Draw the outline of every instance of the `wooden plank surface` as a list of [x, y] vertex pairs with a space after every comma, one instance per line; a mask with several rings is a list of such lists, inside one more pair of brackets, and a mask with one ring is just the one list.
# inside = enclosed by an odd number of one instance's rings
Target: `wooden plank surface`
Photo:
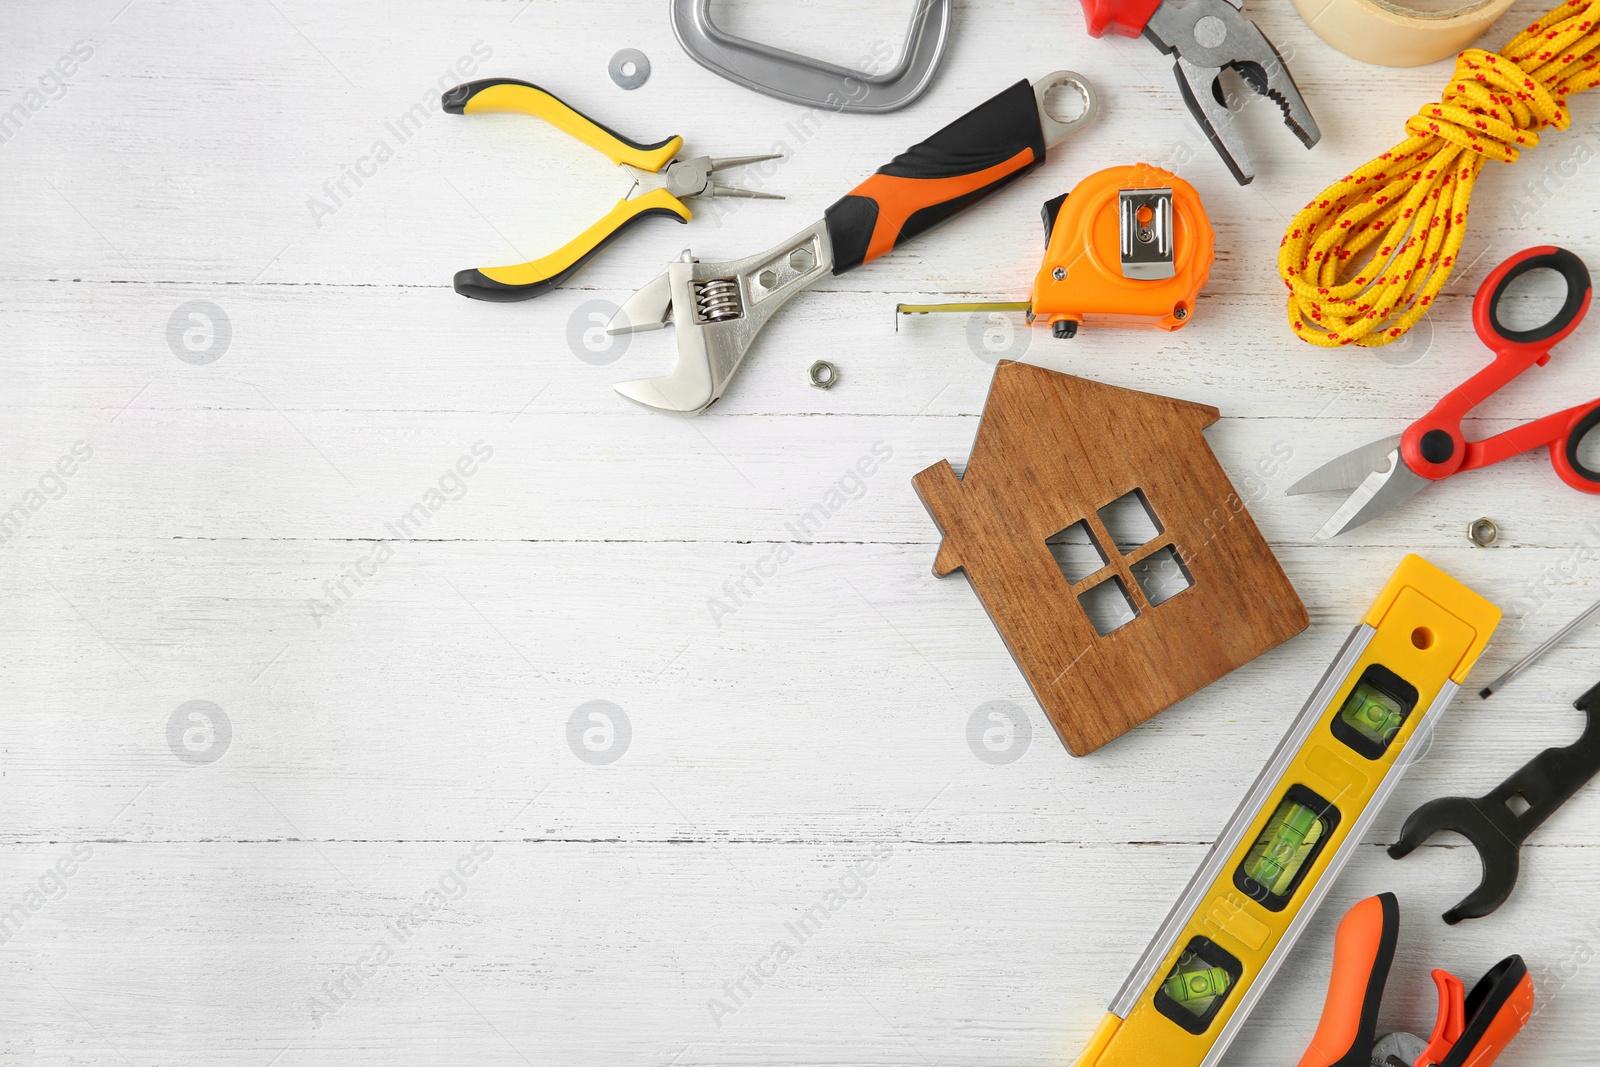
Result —
[[[1285, 3], [1246, 5], [1287, 57], [1325, 132], [1308, 154], [1260, 103], [1240, 115], [1260, 177], [1237, 188], [1188, 119], [1164, 58], [1142, 41], [1087, 39], [1074, 3], [957, 2], [949, 54], [926, 98], [893, 116], [818, 115], [735, 88], [694, 65], [672, 40], [666, 0], [201, 3], [92, 0], [67, 6], [8, 3], [0, 50], [0, 234], [0, 516], [0, 747], [0, 919], [6, 1003], [0, 1061], [33, 1064], [640, 1064], [1067, 1064], [1347, 630], [1405, 551], [1421, 552], [1507, 609], [1474, 682], [1488, 680], [1600, 595], [1600, 514], [1534, 454], [1454, 481], [1328, 546], [1309, 541], [1335, 501], [1281, 496], [1299, 475], [1350, 447], [1395, 431], [1485, 361], [1468, 319], [1472, 289], [1510, 251], [1552, 240], [1600, 263], [1600, 100], [1574, 100], [1574, 127], [1479, 182], [1464, 269], [1403, 349], [1312, 351], [1289, 338], [1274, 261], [1285, 220], [1330, 181], [1390, 145], [1450, 68], [1373, 72], [1325, 48]], [[1218, 407], [1208, 438], [1308, 608], [1312, 628], [1086, 759], [1067, 757], [963, 579], [930, 577], [938, 537], [908, 482], [915, 471], [969, 450], [994, 363], [1003, 356]], [[1587, 1064], [1600, 979], [1600, 794], [1583, 792], [1533, 837], [1513, 900], [1491, 918], [1448, 929], [1435, 917], [1473, 884], [1475, 856], [1452, 838], [1397, 864], [1380, 851], [1422, 799], [1484, 792], [1536, 751], [1577, 736], [1571, 700], [1596, 681], [1600, 634], [1589, 629], [1489, 703], [1462, 697], [1228, 1057], [1238, 1067], [1293, 1062], [1315, 1024], [1339, 913], [1362, 894], [1397, 890], [1405, 924], [1383, 1028], [1428, 1029], [1433, 965], [1470, 979], [1513, 950], [1528, 957], [1542, 1007], [1503, 1064]], [[609, 385], [669, 367], [670, 335], [606, 344], [593, 327], [686, 246], [711, 259], [750, 254], [801, 228], [874, 167], [1008, 83], [1067, 66], [1101, 88], [1103, 118], [1016, 187], [907, 249], [800, 298], [773, 322], [713, 414], [689, 422], [626, 406]], [[1206, 197], [1219, 258], [1191, 325], [1176, 335], [1085, 331], [1074, 341], [944, 315], [892, 322], [898, 300], [1022, 297], [1040, 257], [1037, 206], [1100, 166], [1146, 159], [1178, 171]], [[613, 202], [624, 184], [602, 158], [532, 119], [412, 111], [452, 83], [488, 74], [535, 80], [635, 138], [683, 134], [693, 152], [787, 151], [757, 182], [789, 199], [711, 205], [690, 225], [644, 224], [549, 298], [501, 307], [451, 293], [454, 270], [527, 258], [563, 242]], [[741, 0], [715, 8], [731, 29], [848, 64], [898, 45], [911, 2]], [[1552, 360], [1485, 406], [1468, 430], [1483, 435], [1593, 395], [1591, 324]], [[1016, 709], [1018, 759], [987, 763], [967, 740], [972, 714], [996, 700]], [[621, 46], [649, 54], [651, 81], [626, 94], [603, 71]], [[787, 928], [833, 890], [840, 904], [804, 942]], [[1463, 532], [1481, 514], [1500, 522], [1502, 543], [1475, 550]], [[804, 369], [820, 355], [840, 365], [837, 389], [809, 388]], [[1545, 0], [1520, 0], [1492, 43], [1541, 12]], [[893, 453], [870, 479], [847, 476], [875, 444]], [[819, 533], [790, 528], [817, 504], [838, 498]]]

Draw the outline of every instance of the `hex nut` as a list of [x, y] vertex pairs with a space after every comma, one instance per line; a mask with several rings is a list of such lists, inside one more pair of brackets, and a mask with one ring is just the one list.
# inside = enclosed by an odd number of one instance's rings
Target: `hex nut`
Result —
[[1467, 535], [1470, 542], [1478, 547], [1489, 547], [1498, 541], [1499, 533], [1497, 525], [1485, 516], [1470, 523], [1467, 529]]
[[840, 377], [837, 367], [831, 362], [824, 360], [818, 360], [809, 367], [808, 376], [810, 384], [815, 387], [825, 389], [832, 389], [838, 382]]

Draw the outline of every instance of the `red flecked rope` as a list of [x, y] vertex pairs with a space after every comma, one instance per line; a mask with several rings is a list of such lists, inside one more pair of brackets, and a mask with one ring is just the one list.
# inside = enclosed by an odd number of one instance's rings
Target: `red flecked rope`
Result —
[[[1600, 85], [1600, 0], [1567, 0], [1509, 43], [1500, 54], [1472, 48], [1459, 54], [1452, 82], [1440, 97], [1406, 121], [1407, 139], [1326, 189], [1291, 221], [1280, 248], [1279, 271], [1290, 292], [1287, 308], [1290, 325], [1302, 340], [1325, 347], [1356, 344], [1375, 348], [1398, 339], [1425, 315], [1454, 268], [1466, 232], [1471, 191], [1486, 158], [1515, 163], [1522, 148], [1538, 144], [1537, 129], [1569, 126], [1568, 96]], [[1354, 267], [1370, 249], [1373, 255], [1358, 272]]]

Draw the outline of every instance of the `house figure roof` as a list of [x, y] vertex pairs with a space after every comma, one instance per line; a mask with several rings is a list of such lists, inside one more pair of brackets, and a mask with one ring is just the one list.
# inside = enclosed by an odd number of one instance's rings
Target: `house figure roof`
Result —
[[[1308, 627], [1306, 611], [1202, 433], [1221, 416], [1215, 407], [1104, 384], [1009, 360], [997, 366], [969, 462], [961, 478], [945, 460], [917, 473], [912, 483], [943, 535], [933, 568], [938, 577], [963, 570], [1069, 751], [1085, 755]], [[1065, 573], [1049, 541], [1079, 523], [1101, 566], [1074, 578]], [[1143, 510], [1156, 536], [1133, 544], [1107, 522], [1130, 502]], [[1127, 621], [1110, 629], [1093, 606], [1119, 602]]]

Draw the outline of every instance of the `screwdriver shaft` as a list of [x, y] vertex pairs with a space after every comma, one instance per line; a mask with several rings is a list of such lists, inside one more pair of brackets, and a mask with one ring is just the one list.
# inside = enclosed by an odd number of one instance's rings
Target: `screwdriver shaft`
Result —
[[1480, 690], [1480, 698], [1486, 699], [1520, 674], [1592, 617], [1600, 610], [1600, 602], [1596, 602], [1529, 653], [1521, 660], [1499, 677]]

